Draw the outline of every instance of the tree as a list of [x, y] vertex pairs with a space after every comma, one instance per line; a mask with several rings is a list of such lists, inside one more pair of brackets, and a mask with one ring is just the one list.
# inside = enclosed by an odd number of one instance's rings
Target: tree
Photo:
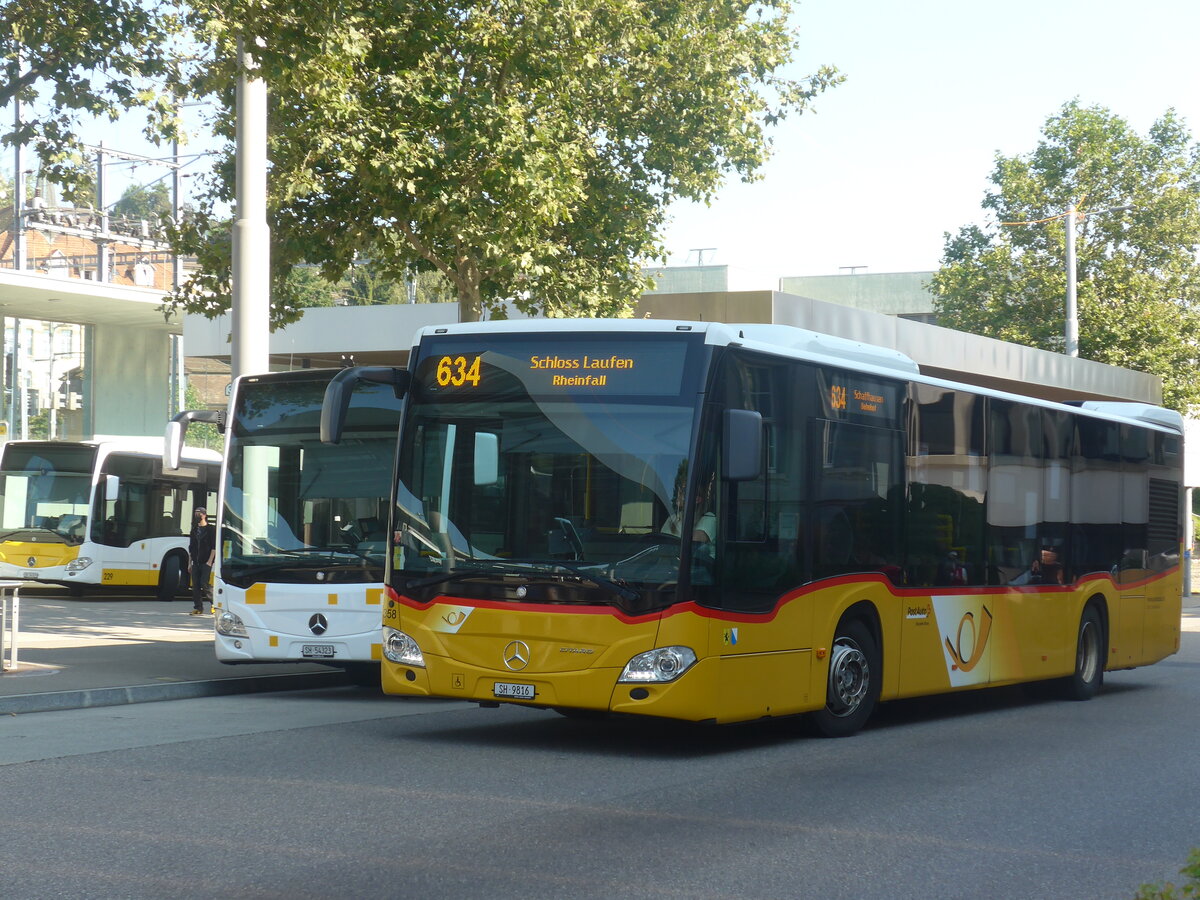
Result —
[[101, 115], [114, 121], [130, 110], [141, 109], [146, 115], [146, 135], [155, 140], [179, 136], [172, 87], [184, 79], [178, 45], [182, 22], [172, 0], [21, 0], [0, 6], [0, 53], [4, 58], [6, 78], [0, 81], [0, 108], [16, 99], [27, 104], [38, 103], [37, 112], [0, 134], [4, 144], [22, 143], [35, 148], [41, 160], [43, 173], [65, 188], [69, 199], [76, 199], [77, 191], [91, 183], [92, 173], [83, 158], [77, 132], [81, 121]]
[[[658, 238], [666, 206], [678, 198], [709, 201], [727, 173], [750, 180], [770, 149], [766, 128], [788, 112], [798, 113], [841, 76], [826, 66], [802, 81], [777, 74], [794, 53], [786, 0], [700, 4], [685, 0], [475, 0], [398, 6], [366, 0], [198, 0], [190, 5], [200, 40], [216, 48], [214, 62], [192, 86], [197, 93], [216, 93], [225, 100], [217, 131], [230, 138], [236, 36], [242, 36], [269, 88], [273, 312], [275, 324], [295, 318], [299, 311], [286, 286], [289, 271], [300, 261], [318, 265], [330, 282], [342, 277], [359, 257], [372, 258], [381, 275], [401, 283], [409, 272], [437, 272], [454, 287], [464, 320], [502, 314], [505, 300], [532, 314], [626, 315], [645, 284], [639, 263], [663, 254]], [[233, 193], [233, 162], [227, 154], [192, 223], [180, 232], [181, 247], [200, 256], [202, 276], [189, 282], [173, 302], [192, 312], [229, 304], [229, 249], [211, 235]]]
[[156, 221], [172, 213], [172, 201], [169, 189], [165, 182], [158, 181], [148, 185], [132, 184], [127, 187], [120, 198], [113, 206], [111, 216], [139, 220]]
[[982, 206], [995, 218], [987, 227], [969, 225], [946, 237], [942, 265], [931, 281], [940, 323], [950, 327], [1058, 352], [1064, 350], [1065, 256], [1065, 210], [1074, 202], [1082, 213], [1076, 239], [1080, 357], [1155, 374], [1163, 379], [1164, 403], [1185, 412], [1200, 404], [1200, 381], [1197, 377], [1200, 334], [1200, 151], [1182, 121], [1170, 110], [1154, 123], [1145, 138], [1103, 106], [1083, 107], [1073, 100], [1047, 121], [1039, 144], [1030, 155], [1011, 157], [998, 156]]

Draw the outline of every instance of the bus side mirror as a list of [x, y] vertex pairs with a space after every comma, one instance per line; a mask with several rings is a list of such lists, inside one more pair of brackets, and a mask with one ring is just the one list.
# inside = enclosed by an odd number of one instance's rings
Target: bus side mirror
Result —
[[184, 425], [180, 422], [173, 420], [166, 425], [164, 437], [163, 469], [168, 470], [175, 470], [179, 468], [184, 437]]
[[320, 424], [320, 441], [326, 444], [336, 444], [340, 442], [355, 385], [360, 381], [392, 385], [396, 399], [404, 399], [412, 378], [407, 370], [389, 367], [355, 366], [341, 370], [333, 377], [326, 389], [322, 406]]
[[191, 422], [214, 423], [223, 434], [222, 412], [215, 410], [184, 410], [171, 419], [165, 427], [162, 465], [165, 470], [175, 471], [179, 469], [188, 426]]
[[114, 475], [105, 475], [105, 496], [107, 501], [115, 501], [119, 493], [120, 481], [118, 476]]
[[483, 432], [477, 432], [475, 436], [474, 451], [474, 486], [495, 485], [499, 479], [499, 450], [498, 437], [495, 433]]
[[724, 480], [734, 482], [755, 480], [762, 476], [763, 426], [761, 414], [755, 411], [738, 409], [726, 409], [724, 413], [722, 455], [722, 476]]

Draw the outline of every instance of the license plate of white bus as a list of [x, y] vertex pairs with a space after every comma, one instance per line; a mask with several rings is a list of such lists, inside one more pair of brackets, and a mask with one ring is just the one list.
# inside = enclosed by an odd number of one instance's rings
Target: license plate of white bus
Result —
[[331, 644], [306, 644], [301, 647], [302, 656], [306, 658], [331, 658], [335, 656], [335, 647]]
[[39, 576], [39, 572], [35, 571], [24, 571], [22, 574], [23, 579], [28, 580], [38, 580]]
[[535, 686], [531, 684], [509, 683], [498, 682], [494, 684], [494, 696], [502, 698], [523, 699], [533, 700], [535, 696]]

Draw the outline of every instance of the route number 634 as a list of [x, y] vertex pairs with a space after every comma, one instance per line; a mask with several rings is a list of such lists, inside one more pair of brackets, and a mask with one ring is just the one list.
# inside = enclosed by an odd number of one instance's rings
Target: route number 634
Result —
[[472, 386], [478, 387], [480, 380], [480, 368], [481, 358], [475, 355], [470, 362], [463, 356], [452, 357], [444, 356], [438, 360], [436, 372], [436, 380], [438, 385], [442, 387], [450, 386], [461, 387], [469, 382]]

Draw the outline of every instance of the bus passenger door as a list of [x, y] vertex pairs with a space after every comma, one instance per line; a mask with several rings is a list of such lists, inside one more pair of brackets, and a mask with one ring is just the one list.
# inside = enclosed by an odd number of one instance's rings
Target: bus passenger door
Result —
[[[716, 612], [710, 617], [709, 651], [720, 660], [719, 675], [722, 714], [736, 719], [796, 713], [824, 695], [812, 695], [812, 603], [805, 590], [804, 545], [807, 515], [805, 417], [800, 395], [811, 385], [811, 374], [794, 366], [746, 360], [730, 361], [724, 380], [724, 407], [708, 410], [715, 420], [705, 433], [715, 440], [702, 455], [701, 471], [722, 473], [718, 437], [726, 424], [718, 418], [720, 409], [745, 409], [758, 413], [762, 421], [762, 463], [757, 478], [737, 481], [721, 478], [714, 493], [717, 529], [710, 585], [703, 585], [702, 570], [693, 566], [693, 593]], [[693, 543], [694, 554], [705, 550]]]

